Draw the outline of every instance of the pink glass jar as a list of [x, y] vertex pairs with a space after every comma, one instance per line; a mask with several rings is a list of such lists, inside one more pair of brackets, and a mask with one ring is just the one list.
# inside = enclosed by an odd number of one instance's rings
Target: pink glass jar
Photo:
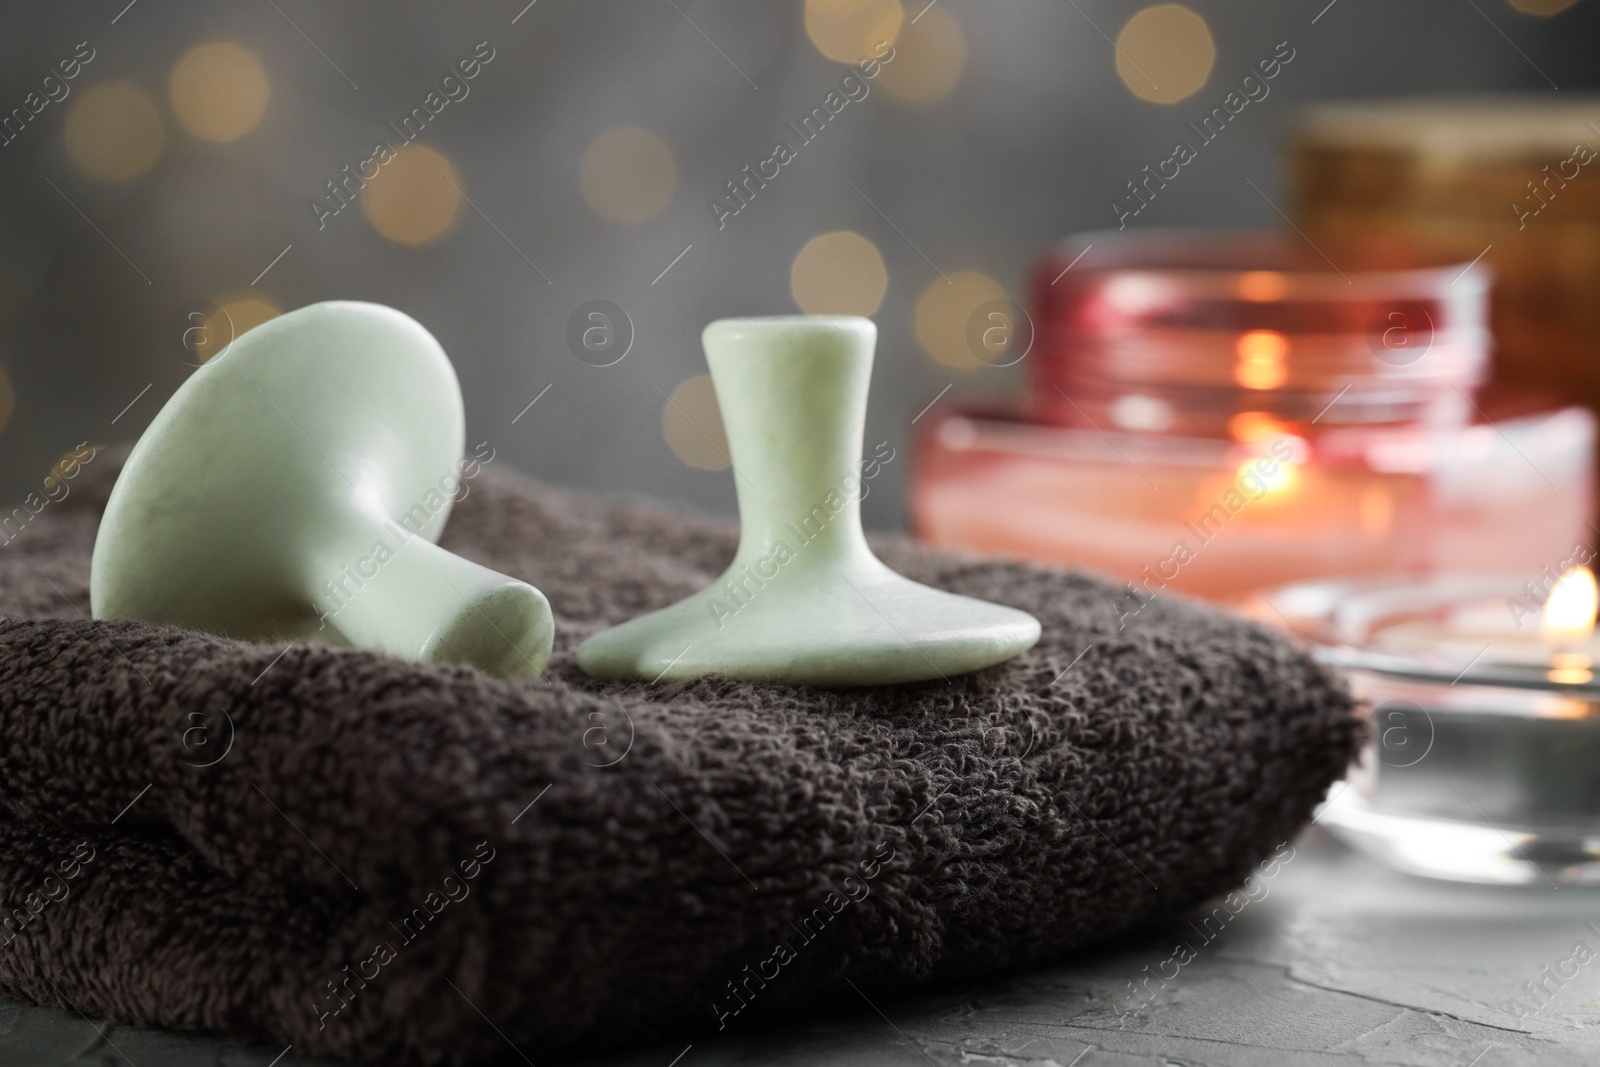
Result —
[[1323, 246], [1331, 260], [1294, 235], [1192, 231], [1086, 234], [1043, 256], [1033, 274], [1030, 397], [1013, 409], [936, 408], [920, 421], [911, 494], [918, 534], [935, 545], [1087, 567], [1157, 590], [1225, 600], [1308, 577], [1399, 572], [1534, 573], [1587, 538], [1594, 422], [1587, 411], [1488, 391], [1487, 273], [1482, 267], [1363, 252], [1363, 258]]

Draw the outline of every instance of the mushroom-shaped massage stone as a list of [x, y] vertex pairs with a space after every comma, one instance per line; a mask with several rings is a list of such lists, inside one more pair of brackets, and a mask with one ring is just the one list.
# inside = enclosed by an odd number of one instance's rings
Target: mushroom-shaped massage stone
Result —
[[555, 630], [550, 607], [538, 589], [445, 551], [435, 544], [475, 460], [464, 463], [464, 408], [453, 368], [437, 341], [417, 322], [392, 308], [359, 302], [327, 302], [286, 313], [244, 334], [190, 376], [138, 440], [110, 496], [96, 539], [90, 574], [94, 617], [179, 625], [248, 640], [294, 640], [353, 646], [424, 662], [470, 664], [497, 676], [537, 674], [549, 659]]
[[861, 529], [862, 441], [876, 327], [864, 317], [794, 317], [717, 320], [704, 329], [703, 342], [727, 434], [741, 517], [741, 538], [734, 561], [714, 584], [678, 603], [595, 635], [579, 646], [578, 663], [588, 673], [601, 679], [681, 679], [710, 674], [787, 684], [858, 686], [945, 678], [1000, 663], [1030, 648], [1040, 637], [1039, 621], [1022, 611], [936, 590], [898, 576], [872, 554]]

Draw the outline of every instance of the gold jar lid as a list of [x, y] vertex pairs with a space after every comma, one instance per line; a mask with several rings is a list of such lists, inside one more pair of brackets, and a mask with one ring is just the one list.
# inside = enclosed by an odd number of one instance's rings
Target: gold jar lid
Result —
[[1496, 159], [1544, 159], [1552, 154], [1569, 152], [1577, 142], [1600, 143], [1600, 94], [1574, 95], [1527, 94], [1397, 98], [1373, 101], [1335, 102], [1310, 106], [1301, 112], [1298, 131], [1302, 144], [1397, 152], [1441, 166], [1477, 165]]
[[1303, 111], [1295, 131], [1295, 153], [1302, 204], [1376, 210], [1406, 209], [1472, 215], [1490, 211], [1511, 218], [1516, 201], [1542, 213], [1592, 218], [1600, 209], [1600, 95], [1545, 95], [1423, 97], [1315, 105]]

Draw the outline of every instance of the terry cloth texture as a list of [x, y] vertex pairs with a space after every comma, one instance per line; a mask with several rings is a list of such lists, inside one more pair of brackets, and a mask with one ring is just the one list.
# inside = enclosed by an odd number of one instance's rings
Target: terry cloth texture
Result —
[[541, 587], [560, 621], [555, 656], [543, 680], [510, 681], [339, 649], [254, 645], [174, 628], [86, 620], [91, 543], [119, 458], [99, 455], [0, 554], [0, 993], [99, 1018], [178, 1029], [200, 1029], [378, 1064], [434, 1064], [547, 1055], [661, 1035], [741, 1028], [852, 983], [869, 992], [1042, 961], [1228, 890], [1299, 828], [1356, 751], [1361, 731], [1346, 694], [1315, 661], [1266, 629], [1193, 602], [1158, 598], [1119, 629], [1124, 590], [1090, 576], [936, 554], [896, 540], [879, 543], [886, 562], [922, 582], [1026, 609], [1043, 621], [1043, 641], [1015, 662], [951, 681], [839, 692], [708, 679], [664, 686], [597, 684], [578, 672], [572, 654], [583, 637], [700, 589], [733, 557], [736, 529], [673, 511], [555, 491], [491, 467], [472, 483], [443, 540], [448, 548]]

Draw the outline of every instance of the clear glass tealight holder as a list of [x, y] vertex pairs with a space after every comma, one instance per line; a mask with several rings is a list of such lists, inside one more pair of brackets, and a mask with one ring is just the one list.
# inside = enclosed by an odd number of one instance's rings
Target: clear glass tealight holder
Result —
[[1600, 885], [1600, 647], [1592, 637], [1593, 603], [1577, 609], [1588, 617], [1553, 637], [1536, 594], [1548, 592], [1548, 573], [1542, 578], [1444, 576], [1427, 579], [1360, 579], [1302, 583], [1269, 593], [1252, 605], [1251, 614], [1309, 640], [1319, 656], [1348, 680], [1371, 724], [1368, 745], [1346, 781], [1333, 786], [1315, 819], [1334, 836], [1400, 870], [1441, 879], [1501, 884]]

